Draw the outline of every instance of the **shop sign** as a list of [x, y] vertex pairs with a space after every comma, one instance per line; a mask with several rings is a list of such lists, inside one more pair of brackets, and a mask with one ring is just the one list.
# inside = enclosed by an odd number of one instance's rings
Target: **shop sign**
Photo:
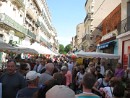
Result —
[[117, 30], [115, 30], [103, 36], [101, 40], [102, 41], [106, 40], [115, 36], [117, 36]]

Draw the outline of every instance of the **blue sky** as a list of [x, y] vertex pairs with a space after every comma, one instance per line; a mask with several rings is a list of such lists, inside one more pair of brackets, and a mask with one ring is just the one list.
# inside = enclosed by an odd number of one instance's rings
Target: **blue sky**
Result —
[[86, 0], [46, 0], [52, 17], [52, 23], [53, 25], [56, 29], [58, 37], [59, 43], [64, 45], [65, 47], [68, 44], [70, 44], [70, 42], [72, 39], [72, 37], [76, 35], [76, 27], [78, 24], [83, 22], [86, 14], [84, 5], [85, 5]]

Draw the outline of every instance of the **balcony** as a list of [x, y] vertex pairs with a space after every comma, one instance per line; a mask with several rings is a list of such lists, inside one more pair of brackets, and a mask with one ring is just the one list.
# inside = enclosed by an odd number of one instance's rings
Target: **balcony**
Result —
[[51, 27], [50, 23], [46, 15], [45, 16], [45, 12], [44, 14], [45, 20], [47, 25], [50, 27]]
[[86, 41], [90, 40], [90, 34], [86, 34], [82, 39], [82, 41], [83, 43], [86, 39]]
[[40, 23], [41, 27], [42, 31], [44, 31], [50, 38], [50, 34], [43, 23], [42, 22]]
[[12, 3], [17, 5], [19, 8], [24, 7], [25, 7], [24, 2], [24, 0], [11, 0]]
[[16, 22], [11, 18], [4, 13], [0, 13], [0, 27], [1, 27], [8, 30], [13, 30], [17, 32], [20, 32], [26, 35], [27, 33], [27, 29], [26, 29], [18, 23]]
[[121, 24], [120, 22], [117, 28], [118, 32], [118, 35], [125, 33], [129, 31], [130, 31], [130, 16], [125, 19], [121, 21]]
[[41, 6], [42, 2], [41, 4], [40, 0], [33, 0], [40, 12], [42, 12], [42, 8]]
[[47, 46], [47, 42], [41, 35], [40, 38], [40, 42], [44, 43], [43, 44]]
[[27, 35], [34, 39], [35, 40], [36, 39], [36, 35], [29, 30], [28, 31]]
[[88, 13], [84, 20], [84, 24], [87, 20], [90, 21], [88, 20], [92, 21], [93, 19], [92, 14]]
[[41, 25], [39, 19], [38, 18], [36, 24], [39, 28]]
[[27, 10], [27, 14], [35, 21], [37, 21], [37, 17], [31, 8], [28, 7]]

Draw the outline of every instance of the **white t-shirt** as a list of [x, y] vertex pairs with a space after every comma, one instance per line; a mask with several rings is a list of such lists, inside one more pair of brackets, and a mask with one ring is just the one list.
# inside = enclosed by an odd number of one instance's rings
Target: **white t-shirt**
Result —
[[83, 78], [84, 74], [82, 74], [79, 72], [78, 71], [77, 76], [78, 78], [77, 83], [80, 84]]
[[113, 91], [113, 87], [103, 87], [105, 88], [100, 88], [100, 91], [105, 93], [105, 98], [113, 98], [113, 93], [112, 95]]

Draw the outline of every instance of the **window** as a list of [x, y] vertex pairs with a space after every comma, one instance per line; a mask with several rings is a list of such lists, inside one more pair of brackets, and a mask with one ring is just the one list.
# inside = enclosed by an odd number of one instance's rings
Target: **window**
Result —
[[32, 31], [34, 31], [34, 27], [32, 27]]
[[117, 29], [117, 26], [114, 26], [114, 29]]
[[16, 11], [16, 8], [13, 8], [13, 11]]
[[20, 16], [21, 17], [22, 17], [21, 13]]

